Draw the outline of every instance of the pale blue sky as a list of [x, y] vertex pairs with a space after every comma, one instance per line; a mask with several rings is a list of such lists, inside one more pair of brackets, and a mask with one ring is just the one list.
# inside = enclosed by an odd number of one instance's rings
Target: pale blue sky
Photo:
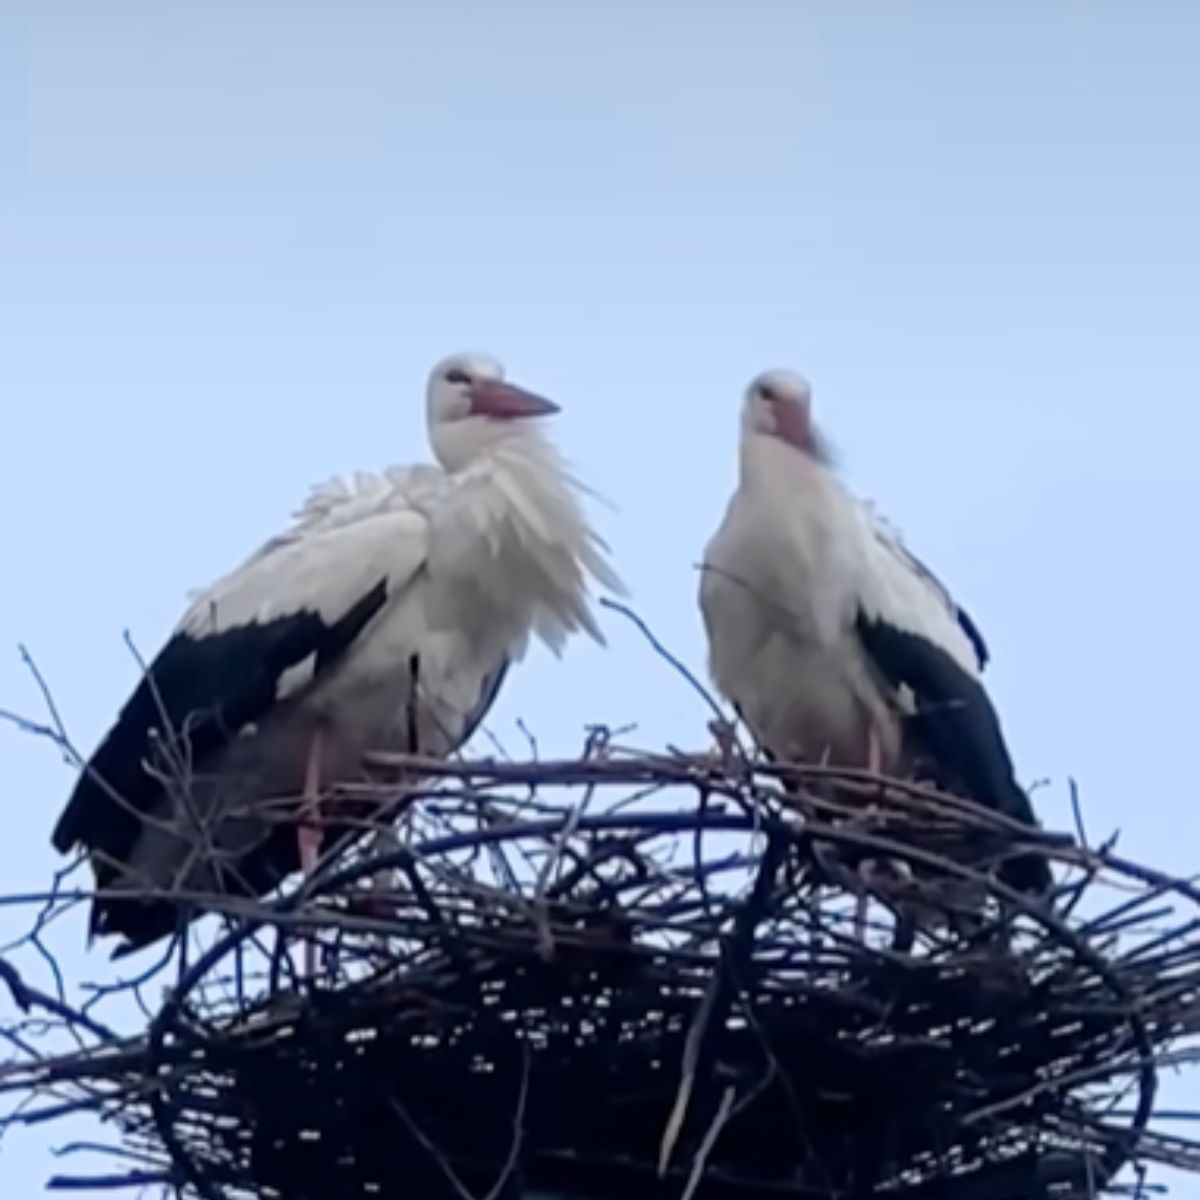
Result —
[[[463, 347], [497, 353], [515, 378], [562, 401], [557, 439], [619, 511], [597, 513], [644, 617], [696, 669], [704, 666], [693, 566], [733, 484], [739, 391], [761, 367], [790, 364], [813, 380], [817, 409], [856, 485], [877, 499], [982, 623], [995, 655], [990, 680], [1024, 779], [1052, 778], [1037, 800], [1048, 824], [1067, 822], [1065, 776], [1078, 777], [1093, 830], [1124, 829], [1123, 847], [1180, 872], [1196, 868], [1190, 753], [1196, 734], [1196, 399], [1200, 394], [1200, 7], [1188, 2], [737, 0], [282, 2], [0, 0], [0, 511], [5, 512], [0, 642], [31, 646], [81, 747], [91, 750], [136, 677], [121, 630], [152, 652], [180, 612], [185, 590], [227, 569], [282, 521], [311, 481], [340, 470], [425, 457], [422, 382], [434, 358]], [[704, 743], [703, 711], [621, 622], [609, 619], [610, 650], [574, 646], [561, 666], [539, 654], [514, 676], [490, 724], [505, 739], [522, 714], [549, 751], [575, 748], [583, 723], [639, 721], [641, 742]], [[43, 887], [55, 864], [48, 833], [72, 780], [50, 748], [0, 729], [7, 833], [0, 847], [2, 891]], [[0, 1193], [33, 1195], [51, 1169], [45, 1134], [15, 1133], [0, 1148]], [[0, 654], [0, 704], [36, 712], [37, 697], [13, 650]], [[81, 920], [57, 935], [68, 970], [83, 973]], [[1200, 1103], [1195, 1082], [1174, 1097]]]

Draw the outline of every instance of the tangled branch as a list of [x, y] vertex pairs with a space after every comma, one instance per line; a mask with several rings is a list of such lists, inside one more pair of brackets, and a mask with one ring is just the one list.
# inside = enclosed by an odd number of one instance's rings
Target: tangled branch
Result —
[[[16, 1101], [7, 1124], [41, 1123], [89, 1110], [114, 1124], [127, 1169], [91, 1177], [91, 1186], [161, 1186], [210, 1199], [418, 1194], [484, 1200], [540, 1188], [588, 1196], [803, 1196], [978, 1197], [1098, 1194], [1130, 1163], [1200, 1169], [1200, 1147], [1157, 1126], [1153, 1114], [1158, 1068], [1193, 1059], [1200, 987], [1200, 897], [1193, 885], [923, 788], [848, 770], [772, 767], [745, 757], [637, 753], [598, 733], [578, 760], [441, 762], [375, 755], [376, 782], [336, 788], [326, 807], [344, 827], [340, 805], [360, 813], [359, 841], [295, 889], [260, 902], [227, 896], [194, 897], [216, 915], [139, 1032], [119, 1036], [95, 1014], [30, 984], [7, 962], [0, 975], [21, 1014], [5, 1031], [17, 1057], [0, 1069], [0, 1092]], [[1061, 883], [1054, 903], [1036, 903], [995, 881], [999, 863], [1034, 848], [1054, 860]], [[307, 978], [291, 952], [306, 940], [319, 944], [321, 968]], [[81, 897], [64, 889], [39, 899], [40, 920]], [[406, 817], [391, 826], [402, 793]]]

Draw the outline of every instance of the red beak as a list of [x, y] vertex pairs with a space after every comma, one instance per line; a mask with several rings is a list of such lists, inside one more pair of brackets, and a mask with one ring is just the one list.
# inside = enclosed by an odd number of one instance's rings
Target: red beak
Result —
[[777, 403], [774, 407], [777, 437], [801, 451], [814, 457], [819, 457], [816, 438], [808, 411], [800, 404], [788, 401]]
[[470, 388], [471, 413], [499, 419], [510, 419], [553, 415], [560, 411], [559, 406], [542, 397], [505, 382], [488, 380], [476, 383]]

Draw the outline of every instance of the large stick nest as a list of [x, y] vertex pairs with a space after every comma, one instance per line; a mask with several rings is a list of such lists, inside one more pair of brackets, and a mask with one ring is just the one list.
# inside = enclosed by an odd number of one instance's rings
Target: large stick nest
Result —
[[[424, 778], [419, 793], [400, 784], [341, 789], [338, 800], [407, 806], [399, 826], [329, 860], [305, 886], [277, 901], [237, 906], [208, 948], [185, 964], [139, 1038], [116, 1040], [58, 1014], [86, 1043], [69, 1055], [16, 1062], [0, 1078], [5, 1090], [58, 1097], [59, 1110], [88, 1107], [117, 1122], [137, 1167], [109, 1182], [160, 1182], [201, 1197], [318, 1200], [376, 1196], [491, 1200], [540, 1192], [593, 1197], [871, 1197], [1003, 1200], [1099, 1195], [1128, 1163], [1200, 1164], [1192, 1145], [1152, 1128], [1157, 1065], [1196, 1029], [1200, 957], [1195, 891], [1064, 837], [1035, 834], [957, 800], [861, 773], [774, 769], [746, 761], [624, 754], [597, 744], [578, 762], [456, 765], [381, 759], [401, 779]], [[998, 861], [1035, 844], [1056, 860], [1060, 887], [1051, 905], [1031, 903], [993, 880]], [[316, 944], [314, 973], [303, 970], [303, 944]], [[25, 989], [26, 1006], [58, 1003]]]

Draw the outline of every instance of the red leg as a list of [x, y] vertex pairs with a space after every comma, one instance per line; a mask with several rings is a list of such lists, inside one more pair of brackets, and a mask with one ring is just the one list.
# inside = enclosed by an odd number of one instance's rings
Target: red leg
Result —
[[[868, 891], [870, 878], [877, 865], [877, 859], [865, 859], [859, 866], [858, 873], [865, 889], [857, 896], [854, 926], [856, 939], [863, 943], [866, 939], [866, 922], [869, 900]], [[871, 726], [868, 731], [867, 740], [867, 770], [874, 775], [880, 774], [883, 763], [882, 743], [875, 727]], [[867, 805], [866, 815], [870, 816], [875, 812], [875, 805]]]
[[868, 743], [867, 752], [868, 756], [867, 767], [872, 774], [880, 774], [883, 763], [882, 745], [876, 729], [872, 726], [868, 733]]
[[[297, 827], [297, 841], [300, 864], [303, 875], [307, 878], [314, 871], [319, 855], [322, 838], [322, 831], [319, 824], [321, 791], [321, 759], [322, 739], [321, 730], [314, 733], [310, 746], [306, 764], [301, 820]], [[314, 974], [315, 960], [315, 949], [313, 941], [306, 938], [304, 944], [304, 975], [310, 977]]]
[[301, 821], [297, 828], [297, 841], [301, 870], [307, 878], [315, 868], [321, 844], [320, 813], [321, 783], [321, 733], [318, 729], [311, 740], [306, 766]]

